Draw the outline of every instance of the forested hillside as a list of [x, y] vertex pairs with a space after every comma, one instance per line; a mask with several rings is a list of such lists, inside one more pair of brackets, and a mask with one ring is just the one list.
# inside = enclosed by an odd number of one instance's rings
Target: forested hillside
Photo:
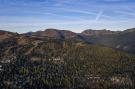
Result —
[[[58, 39], [47, 38], [45, 39], [26, 36], [22, 36], [14, 34], [16, 35], [13, 37], [7, 37], [1, 40], [0, 45], [0, 88], [3, 89], [134, 89], [135, 85], [135, 60], [134, 56], [111, 48], [105, 47], [98, 45], [88, 44], [87, 42], [81, 41], [62, 40]], [[10, 34], [9, 32], [8, 35]]]

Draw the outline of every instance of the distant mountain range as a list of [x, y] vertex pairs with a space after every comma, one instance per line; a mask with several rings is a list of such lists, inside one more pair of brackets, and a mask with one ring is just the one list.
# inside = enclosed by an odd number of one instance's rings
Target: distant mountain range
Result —
[[7, 39], [6, 40], [12, 39], [14, 41], [13, 39], [16, 39], [20, 44], [24, 44], [30, 42], [35, 39], [45, 40], [46, 39], [52, 39], [63, 40], [67, 40], [75, 42], [81, 41], [85, 42], [89, 44], [96, 44], [104, 46], [109, 47], [120, 50], [133, 54], [135, 54], [135, 28], [131, 28], [133, 29], [129, 29], [122, 31], [112, 31], [104, 29], [105, 30], [95, 30], [89, 29], [84, 31], [80, 33], [76, 33], [71, 31], [65, 30], [51, 29], [47, 29], [43, 31], [31, 32], [26, 33], [22, 34], [19, 34], [6, 31], [0, 31], [0, 41]]

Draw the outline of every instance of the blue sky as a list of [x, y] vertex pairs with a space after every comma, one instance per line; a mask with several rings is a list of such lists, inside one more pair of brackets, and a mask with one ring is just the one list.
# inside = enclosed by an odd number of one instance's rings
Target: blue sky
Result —
[[75, 32], [81, 32], [82, 30], [89, 29], [99, 29], [120, 30], [124, 30], [128, 28], [132, 28], [135, 27], [135, 0], [0, 0], [0, 29], [3, 30], [7, 30], [15, 32], [19, 32], [19, 33], [32, 31], [43, 30], [47, 28], [53, 28], [60, 29], [71, 30]]

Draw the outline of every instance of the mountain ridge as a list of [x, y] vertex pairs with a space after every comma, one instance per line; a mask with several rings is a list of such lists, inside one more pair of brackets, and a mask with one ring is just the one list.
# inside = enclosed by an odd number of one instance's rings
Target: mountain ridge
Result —
[[1, 37], [0, 40], [10, 39], [14, 38], [19, 39], [20, 43], [22, 42], [22, 44], [26, 43], [28, 42], [29, 44], [28, 38], [29, 40], [34, 39], [42, 39], [42, 40], [46, 39], [50, 39], [67, 40], [75, 42], [78, 41], [86, 42], [90, 44], [97, 44], [112, 48], [116, 49], [130, 53], [131, 53], [135, 54], [135, 47], [134, 49], [135, 43], [135, 28], [128, 29], [123, 31], [113, 31], [104, 29], [102, 30], [94, 30], [90, 29], [84, 30], [84, 31], [80, 33], [76, 33], [68, 30], [66, 30], [50, 29], [52, 28], [48, 29], [47, 29], [43, 31], [32, 32], [21, 34], [14, 33], [6, 31], [2, 31], [1, 29], [0, 34], [1, 32], [0, 37]]

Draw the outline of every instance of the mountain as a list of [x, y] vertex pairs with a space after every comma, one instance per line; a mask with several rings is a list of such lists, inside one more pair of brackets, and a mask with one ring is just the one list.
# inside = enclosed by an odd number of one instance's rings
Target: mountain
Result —
[[98, 44], [113, 48], [117, 49], [131, 53], [135, 54], [135, 47], [134, 49], [135, 43], [135, 36], [134, 38], [135, 34], [135, 29], [133, 28], [134, 29], [130, 29], [123, 31], [114, 31], [102, 30], [96, 31], [98, 30], [94, 31], [96, 30], [87, 30], [83, 32], [82, 33], [84, 38], [88, 40], [86, 41], [96, 44]]
[[16, 37], [18, 34], [19, 36], [19, 34], [7, 31], [1, 30], [0, 31], [0, 41], [7, 40], [5, 39], [10, 39]]
[[59, 39], [63, 37], [62, 36], [59, 32], [58, 30], [54, 29], [47, 29], [44, 31], [40, 31], [28, 33], [26, 33], [26, 35], [38, 37], [47, 37]]
[[135, 28], [130, 28], [132, 29], [128, 29], [123, 32], [135, 32]]
[[43, 38], [52, 38], [64, 40], [77, 41], [82, 41], [92, 44], [97, 44], [102, 45], [108, 47], [114, 48], [120, 50], [133, 54], [135, 54], [135, 47], [134, 49], [135, 43], [135, 30], [133, 27], [132, 29], [128, 29], [124, 31], [112, 31], [104, 29], [102, 30], [94, 30], [90, 29], [86, 30], [81, 33], [75, 33], [71, 31], [64, 30], [50, 29], [46, 29], [45, 31], [41, 31], [28, 33], [24, 34], [26, 35], [34, 37]]
[[75, 39], [78, 40], [76, 39], [80, 40], [81, 40], [81, 39], [78, 34], [75, 33], [71, 31], [63, 30], [51, 29], [47, 29], [44, 31], [40, 31], [27, 33], [24, 35], [30, 36], [43, 38], [48, 37], [49, 38], [62, 39], [70, 39], [71, 40]]
[[90, 29], [86, 30], [81, 33], [75, 33], [71, 31], [65, 30], [51, 29], [47, 29], [43, 31], [31, 32], [23, 34], [19, 34], [6, 31], [0, 31], [0, 39], [1, 41], [6, 39], [6, 40], [10, 39], [19, 41], [18, 42], [18, 44], [25, 44], [30, 42], [35, 39], [43, 40], [50, 39], [67, 40], [75, 42], [81, 42], [79, 41], [85, 42], [91, 44], [96, 44], [104, 46], [109, 47], [123, 51], [133, 54], [135, 54], [135, 37], [135, 28], [131, 28], [133, 29], [129, 29], [122, 31], [112, 31], [104, 29], [102, 30], [94, 30]]
[[80, 34], [82, 34], [88, 36], [98, 36], [105, 35], [109, 35], [114, 34], [119, 32], [107, 30], [106, 29], [102, 30], [95, 30], [89, 29], [84, 31]]
[[[69, 31], [52, 29], [48, 29], [44, 31], [33, 32], [24, 34], [9, 33], [11, 32], [1, 31], [1, 37], [7, 37], [0, 41], [0, 89], [125, 89], [123, 88], [130, 89], [134, 89], [135, 83], [135, 70], [134, 72], [135, 64], [135, 57], [123, 51], [118, 50], [109, 47], [113, 44], [118, 44], [118, 42], [122, 39], [120, 43], [125, 44], [121, 42], [125, 42], [127, 44], [135, 39], [130, 40], [126, 38], [131, 38], [135, 33], [131, 31], [122, 32], [118, 33], [107, 31], [99, 32], [99, 31], [95, 33], [95, 31], [92, 33], [87, 31], [83, 33], [76, 33]], [[93, 43], [89, 45], [89, 41]], [[101, 45], [106, 44], [106, 47]], [[124, 37], [125, 35], [125, 38], [121, 38]]]
[[[43, 31], [32, 32], [23, 34], [12, 33], [14, 32], [2, 31], [1, 29], [0, 34], [0, 43], [1, 51], [3, 48], [3, 54], [5, 54], [5, 55], [1, 57], [6, 58], [6, 57], [9, 59], [14, 56], [13, 52], [14, 46], [16, 50], [14, 52], [18, 54], [19, 53], [21, 53], [21, 55], [23, 50], [23, 54], [27, 55], [34, 55], [30, 53], [34, 51], [32, 50], [36, 50], [36, 48], [45, 43], [49, 45], [49, 41], [50, 42], [53, 41], [57, 43], [58, 41], [58, 44], [51, 44], [50, 46], [53, 48], [69, 47], [67, 46], [71, 44], [65, 44], [66, 40], [68, 43], [68, 41], [75, 44], [79, 44], [80, 47], [82, 45], [79, 43], [85, 43], [91, 45], [99, 45], [115, 49], [125, 52], [135, 54], [135, 33], [134, 29], [128, 29], [124, 31], [118, 31], [102, 30], [93, 30], [89, 29], [84, 31], [81, 33], [75, 33], [71, 31], [63, 30], [51, 29], [47, 29]], [[39, 51], [42, 53], [43, 50]], [[59, 43], [59, 47], [58, 45]], [[54, 46], [55, 45], [57, 46]]]

